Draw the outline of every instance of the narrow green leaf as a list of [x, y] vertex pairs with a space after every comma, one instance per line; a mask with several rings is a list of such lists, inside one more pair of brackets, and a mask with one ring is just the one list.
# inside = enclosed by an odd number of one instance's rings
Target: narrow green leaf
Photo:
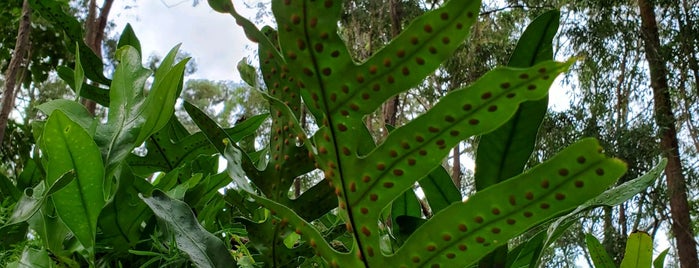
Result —
[[362, 267], [362, 262], [357, 258], [351, 254], [341, 253], [332, 248], [328, 242], [326, 242], [322, 234], [308, 222], [304, 220], [292, 210], [285, 206], [273, 201], [257, 195], [252, 196], [258, 202], [270, 210], [271, 214], [274, 215], [276, 223], [284, 230], [293, 231], [300, 235], [316, 253], [323, 257], [326, 261], [332, 265], [337, 265], [341, 264], [348, 267]]
[[70, 170], [75, 170], [75, 179], [63, 188], [53, 194], [51, 198], [56, 207], [58, 215], [85, 248], [91, 251], [95, 241], [97, 218], [105, 203], [103, 192], [104, 176], [104, 170], [99, 149], [87, 132], [80, 125], [70, 120], [62, 111], [54, 111], [47, 121], [42, 138], [43, 149], [48, 158], [46, 182], [52, 185]]
[[[548, 104], [548, 96], [537, 100], [523, 102], [512, 117], [496, 130], [483, 136], [479, 139], [475, 161], [476, 167], [474, 176], [475, 186], [478, 191], [517, 175], [522, 172], [535, 146], [538, 129], [546, 113]], [[537, 17], [527, 28], [518, 42], [508, 63], [509, 67], [529, 67], [547, 60], [553, 60], [553, 50], [552, 41], [559, 27], [560, 11], [552, 10]], [[479, 267], [496, 267], [504, 265], [507, 258], [507, 246], [503, 246], [479, 262]]]
[[[537, 132], [547, 110], [548, 96], [539, 100], [522, 103], [513, 117], [493, 132], [483, 135], [479, 140], [476, 158], [475, 183], [476, 189], [480, 190], [517, 175], [522, 172], [534, 148]], [[507, 66], [526, 68], [542, 62], [553, 59], [552, 41], [557, 31], [560, 16], [558, 10], [544, 13], [532, 22], [527, 28], [520, 39]]]
[[128, 23], [122, 31], [121, 35], [117, 44], [117, 49], [127, 45], [135, 48], [138, 52], [140, 57], [142, 57], [141, 45], [139, 40], [136, 35], [130, 23]]
[[653, 245], [652, 239], [649, 234], [641, 231], [637, 231], [630, 234], [627, 241], [624, 257], [619, 268], [630, 268], [651, 267], [652, 263]]
[[237, 67], [239, 73], [244, 82], [248, 84], [250, 86], [254, 88], [258, 88], [259, 87], [258, 82], [257, 72], [255, 68], [249, 64], [247, 62], [247, 58], [243, 58], [238, 62]]
[[669, 247], [668, 249], [666, 249], [659, 254], [653, 262], [653, 268], [663, 268], [664, 266], [665, 259], [669, 251]]
[[14, 185], [10, 179], [3, 174], [0, 174], [0, 199], [2, 200], [6, 200], [4, 199], [9, 198], [15, 202], [19, 201], [22, 195], [21, 191]]
[[[81, 91], [80, 96], [94, 101], [99, 104], [108, 108], [109, 104], [109, 90], [96, 86], [89, 84], [85, 81], [81, 86], [83, 90]], [[62, 80], [68, 84], [70, 88], [74, 91], [76, 90], [76, 86], [74, 78], [74, 71], [67, 67], [62, 66], [58, 66], [56, 69], [58, 75]]]
[[[572, 145], [561, 152], [552, 159], [516, 177], [478, 192], [469, 198], [466, 202], [454, 204], [448, 207], [421, 226], [389, 261], [395, 265], [408, 264], [407, 260], [418, 259], [420, 265], [426, 266], [449, 263], [471, 264], [499, 246], [506, 244], [508, 240], [535, 225], [564, 211], [571, 209], [603, 191], [620, 177], [626, 170], [625, 164], [618, 159], [608, 158], [603, 155], [596, 140], [592, 139], [584, 139]], [[434, 245], [434, 250], [423, 251], [426, 245]]]
[[404, 193], [400, 195], [392, 202], [391, 209], [391, 221], [393, 224], [393, 233], [397, 237], [400, 244], [408, 238], [406, 237], [414, 231], [411, 227], [418, 227], [416, 226], [406, 226], [401, 224], [401, 222], [397, 221], [397, 218], [402, 217], [407, 217], [420, 218], [422, 215], [422, 209], [420, 203], [412, 189], [407, 189]]
[[455, 185], [447, 171], [442, 166], [438, 167], [425, 177], [419, 180], [419, 184], [423, 191], [428, 202], [433, 215], [455, 202], [460, 202], [462, 197], [460, 192]]
[[[175, 103], [180, 90], [186, 65], [189, 59], [185, 59], [174, 66], [164, 75], [160, 76], [160, 69], [156, 73], [154, 84], [146, 99], [142, 113], [144, 114], [145, 120], [135, 144], [141, 144], [145, 139], [165, 126], [170, 119], [174, 112]], [[164, 68], [162, 64], [160, 68]]]
[[80, 61], [80, 54], [79, 47], [76, 42], [76, 47], [75, 54], [76, 60], [74, 72], [75, 89], [76, 95], [76, 103], [81, 95], [83, 82], [84, 82], [84, 78], [85, 74]]
[[187, 204], [181, 201], [170, 198], [164, 193], [158, 190], [154, 190], [151, 197], [147, 197], [141, 196], [141, 199], [148, 205], [158, 218], [162, 220], [175, 237], [175, 241], [179, 249], [186, 253], [195, 266], [200, 267], [230, 267], [234, 262], [230, 253], [221, 239], [208, 232], [198, 223], [196, 218]]
[[588, 250], [591, 258], [596, 268], [616, 268], [616, 266], [611, 258], [606, 251], [603, 245], [599, 241], [598, 239], [591, 234], [587, 234], [585, 238]]

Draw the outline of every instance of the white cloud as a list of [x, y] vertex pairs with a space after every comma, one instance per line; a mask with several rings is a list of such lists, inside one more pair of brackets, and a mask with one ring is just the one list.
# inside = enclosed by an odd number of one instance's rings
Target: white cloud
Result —
[[[245, 37], [241, 28], [236, 24], [232, 16], [213, 11], [203, 0], [197, 7], [192, 7], [191, 1], [169, 0], [158, 1], [151, 0], [147, 1], [138, 1], [135, 5], [121, 1], [116, 1], [111, 14], [119, 32], [129, 22], [132, 26], [141, 43], [145, 59], [152, 54], [163, 56], [176, 44], [182, 43], [181, 50], [189, 52], [196, 61], [199, 69], [191, 78], [204, 78], [214, 80], [229, 80], [240, 81], [240, 77], [236, 69], [237, 62], [244, 57], [251, 54], [251, 50], [246, 48], [246, 46], [255, 48], [254, 44]], [[126, 5], [134, 5], [129, 9], [125, 9]], [[242, 4], [239, 8], [243, 8]]]

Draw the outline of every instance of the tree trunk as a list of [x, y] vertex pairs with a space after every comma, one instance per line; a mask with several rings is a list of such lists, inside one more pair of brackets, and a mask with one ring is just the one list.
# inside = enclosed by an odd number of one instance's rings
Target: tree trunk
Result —
[[660, 145], [664, 156], [669, 160], [665, 172], [670, 200], [670, 208], [672, 220], [672, 231], [676, 237], [677, 251], [682, 268], [692, 268], [699, 267], [699, 262], [697, 255], [696, 244], [689, 214], [689, 206], [687, 198], [687, 191], [679, 152], [677, 134], [667, 78], [668, 73], [665, 61], [659, 51], [660, 45], [658, 28], [653, 4], [648, 0], [638, 0], [642, 24], [642, 35], [646, 57], [650, 72], [651, 86], [653, 91], [655, 119], [659, 129], [661, 141]]
[[[382, 109], [382, 113], [384, 121], [383, 124], [386, 125], [396, 126], [397, 120], [397, 109], [399, 104], [399, 100], [397, 96], [393, 96], [383, 105]], [[400, 34], [401, 30], [401, 16], [399, 11], [399, 7], [400, 3], [396, 0], [389, 0], [389, 11], [391, 23], [391, 37], [394, 38]], [[385, 128], [384, 134], [387, 136], [388, 132]]]
[[14, 106], [15, 90], [17, 83], [21, 84], [23, 82], [19, 80], [23, 63], [25, 63], [30, 43], [29, 34], [31, 29], [30, 25], [31, 15], [31, 9], [27, 0], [23, 0], [22, 13], [19, 23], [18, 32], [14, 52], [5, 75], [5, 81], [2, 104], [0, 111], [0, 144], [2, 144], [4, 137], [10, 114]]
[[[90, 0], [88, 7], [88, 16], [86, 20], [86, 27], [85, 42], [101, 60], [102, 57], [102, 41], [104, 36], [108, 18], [114, 0], [105, 0], [98, 14], [96, 0]], [[83, 103], [94, 116], [96, 107], [96, 102], [89, 100], [84, 100]]]

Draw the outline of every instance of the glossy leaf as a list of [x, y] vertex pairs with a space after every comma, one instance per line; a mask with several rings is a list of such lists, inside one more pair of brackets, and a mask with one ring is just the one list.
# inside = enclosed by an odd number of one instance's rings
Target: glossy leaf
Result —
[[117, 49], [126, 46], [130, 46], [134, 48], [138, 51], [140, 57], [142, 57], [141, 45], [139, 40], [136, 35], [131, 25], [132, 24], [127, 23], [127, 24], [122, 31], [122, 32], [117, 44]]
[[76, 101], [79, 101], [78, 100], [81, 95], [82, 90], [82, 86], [85, 81], [85, 75], [84, 70], [81, 64], [80, 59], [79, 46], [76, 45], [75, 56], [76, 60], [74, 72], [75, 89], [76, 95]]
[[74, 174], [72, 169], [64, 174], [50, 186], [47, 191], [44, 183], [40, 183], [33, 188], [29, 188], [25, 189], [23, 194], [16, 204], [12, 215], [6, 224], [14, 224], [26, 221], [34, 215], [44, 204], [48, 196], [64, 187], [74, 179]]
[[135, 147], [141, 144], [151, 135], [164, 127], [172, 116], [175, 102], [179, 89], [187, 59], [173, 65], [174, 59], [179, 46], [174, 47], [161, 64], [156, 73], [152, 88], [148, 95], [144, 97], [144, 88], [146, 80], [151, 71], [142, 67], [139, 52], [131, 46], [126, 46], [118, 49], [117, 56], [120, 60], [114, 75], [114, 80], [110, 89], [110, 105], [107, 123], [99, 128], [97, 138], [102, 148], [108, 173], [112, 173], [117, 165], [128, 156]]
[[664, 266], [665, 259], [669, 251], [669, 247], [668, 249], [666, 249], [659, 254], [653, 262], [653, 268], [663, 268]]
[[[645, 190], [652, 185], [655, 180], [662, 176], [664, 170], [667, 163], [667, 159], [662, 159], [655, 167], [642, 176], [624, 183], [618, 186], [608, 190], [597, 196], [587, 201], [576, 208], [572, 211], [562, 216], [549, 225], [547, 232], [547, 237], [544, 243], [545, 247], [549, 245], [562, 235], [564, 230], [569, 226], [568, 222], [574, 221], [584, 212], [597, 207], [604, 206], [617, 206], [640, 192]], [[540, 260], [537, 254], [536, 260]]]
[[599, 241], [598, 239], [591, 234], [587, 234], [585, 239], [590, 256], [595, 266], [599, 268], [616, 268], [616, 266], [611, 258], [606, 251], [603, 245]]
[[[406, 91], [432, 72], [462, 43], [478, 13], [481, 1], [451, 1], [417, 19], [383, 49], [363, 63], [355, 63], [338, 34], [337, 24], [341, 11], [342, 1], [273, 0], [272, 9], [276, 19], [278, 32], [266, 27], [261, 31], [235, 11], [230, 1], [210, 0], [210, 5], [217, 11], [230, 13], [243, 28], [249, 38], [259, 44], [260, 67], [267, 89], [263, 95], [272, 105], [272, 136], [268, 166], [259, 166], [226, 137], [214, 123], [203, 116], [192, 116], [203, 131], [227, 158], [230, 173], [244, 191], [269, 210], [280, 231], [263, 237], [264, 241], [283, 241], [292, 230], [331, 266], [434, 266], [444, 263], [471, 264], [512, 237], [549, 218], [571, 209], [602, 191], [616, 180], [626, 168], [619, 161], [604, 157], [594, 140], [584, 140], [543, 165], [472, 197], [466, 203], [440, 204], [444, 209], [419, 227], [394, 255], [383, 255], [384, 231], [379, 226], [381, 212], [399, 196], [439, 166], [451, 147], [464, 139], [493, 131], [509, 120], [517, 111], [520, 103], [544, 98], [554, 78], [569, 67], [571, 63], [543, 62], [530, 68], [497, 68], [470, 86], [450, 93], [431, 109], [393, 132], [376, 147], [362, 117], [373, 112], [391, 96]], [[337, 219], [343, 223], [351, 238], [341, 242], [347, 253], [336, 251], [299, 211], [285, 203], [291, 181], [303, 171], [295, 157], [301, 147], [325, 176], [325, 185], [330, 185], [338, 201]], [[308, 139], [299, 122], [299, 96], [315, 119], [319, 129]], [[247, 184], [246, 177], [259, 188]]]
[[175, 58], [180, 45], [176, 45], [165, 57], [156, 71], [152, 87], [145, 100], [143, 110], [140, 111], [145, 120], [137, 138], [135, 144], [141, 144], [145, 139], [165, 126], [174, 112], [175, 102], [181, 90], [181, 86], [186, 65], [189, 60], [189, 57], [175, 64], [174, 63]]
[[168, 229], [173, 235], [179, 249], [186, 253], [194, 265], [198, 267], [230, 267], [234, 261], [221, 239], [208, 232], [198, 223], [196, 218], [187, 204], [178, 200], [172, 199], [159, 190], [154, 190], [151, 197], [140, 197], [150, 208], [156, 216], [164, 222]]
[[75, 179], [59, 191], [55, 192], [51, 197], [59, 216], [65, 224], [78, 239], [84, 247], [91, 251], [94, 245], [98, 216], [105, 203], [103, 192], [104, 176], [104, 169], [100, 151], [90, 135], [79, 125], [71, 120], [61, 111], [54, 111], [47, 121], [42, 138], [43, 149], [48, 158], [46, 182], [52, 184], [59, 180], [64, 174], [71, 170], [75, 170]]
[[85, 107], [85, 106], [78, 102], [62, 99], [55, 99], [37, 106], [36, 105], [36, 109], [40, 110], [45, 114], [49, 116], [56, 110], [60, 110], [73, 121], [78, 124], [88, 132], [91, 136], [94, 135], [97, 126], [97, 122]]
[[101, 125], [98, 129], [98, 140], [102, 148], [107, 168], [111, 169], [118, 164], [120, 160], [127, 156], [136, 145], [136, 137], [139, 133], [140, 126], [144, 123], [145, 119], [141, 117], [140, 113], [144, 99], [143, 90], [145, 83], [151, 72], [147, 69], [143, 68], [141, 64], [141, 59], [137, 51], [134, 48], [126, 46], [118, 50], [116, 56], [119, 61], [114, 74], [113, 81], [109, 90], [110, 96], [110, 104], [108, 113], [107, 124]]
[[452, 205], [438, 214], [420, 227], [394, 256], [396, 260], [410, 261], [424, 265], [433, 265], [443, 263], [447, 261], [467, 264], [475, 262], [483, 255], [503, 244], [510, 238], [559, 213], [570, 209], [603, 191], [625, 172], [626, 167], [620, 160], [608, 158], [600, 153], [597, 141], [593, 139], [584, 139], [572, 145], [561, 152], [552, 159], [514, 178], [476, 193], [465, 202]]
[[99, 226], [102, 231], [99, 235], [100, 240], [111, 245], [115, 251], [124, 251], [137, 244], [140, 240], [143, 232], [142, 223], [147, 220], [153, 215], [151, 211], [140, 198], [138, 194], [148, 194], [152, 191], [153, 187], [148, 181], [133, 175], [131, 170], [125, 165], [121, 169], [120, 182], [117, 191], [113, 198], [105, 207], [102, 211], [99, 217]]
[[[199, 132], [191, 135], [181, 124], [175, 116], [172, 116], [167, 125], [146, 140], [146, 148], [148, 152], [145, 156], [130, 155], [127, 161], [132, 167], [135, 173], [145, 176], [157, 171], [170, 172], [175, 168], [184, 164], [190, 162], [200, 155], [211, 155], [217, 152], [216, 148], [208, 141], [204, 133]], [[238, 141], [245, 137], [250, 135], [255, 132], [268, 116], [266, 115], [260, 115], [251, 117], [231, 128], [225, 130], [234, 141]]]
[[[479, 139], [476, 157], [475, 184], [477, 189], [480, 190], [510, 178], [522, 172], [533, 151], [539, 126], [547, 110], [548, 96], [539, 100], [522, 103], [513, 117], [496, 130], [483, 136]], [[508, 63], [512, 67], [529, 67], [544, 61], [553, 60], [552, 41], [557, 31], [560, 15], [557, 10], [542, 14], [529, 25], [520, 39]]]
[[[548, 102], [548, 96], [538, 100], [528, 101], [521, 104], [511, 119], [494, 131], [479, 138], [475, 161], [476, 167], [474, 177], [476, 190], [481, 190], [517, 175], [522, 172], [533, 151], [537, 139], [537, 132], [547, 110]], [[559, 27], [560, 11], [554, 10], [545, 13], [536, 18], [527, 28], [522, 35], [508, 63], [512, 67], [529, 67], [547, 60], [553, 60], [553, 52], [552, 41]], [[503, 266], [507, 258], [507, 249], [505, 245], [478, 263], [482, 267]]]
[[652, 263], [653, 249], [653, 241], [649, 234], [641, 231], [637, 231], [630, 234], [627, 240], [624, 257], [619, 268], [628, 268], [651, 267]]

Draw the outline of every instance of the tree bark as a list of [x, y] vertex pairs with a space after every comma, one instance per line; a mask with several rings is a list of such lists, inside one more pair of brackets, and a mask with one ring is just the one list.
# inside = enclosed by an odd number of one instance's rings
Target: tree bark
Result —
[[[102, 41], [104, 36], [109, 14], [113, 4], [114, 0], [105, 0], [98, 14], [96, 0], [90, 0], [88, 7], [88, 16], [86, 20], [86, 27], [85, 42], [101, 60], [102, 58]], [[83, 103], [91, 114], [95, 115], [96, 104], [94, 101], [88, 100], [83, 100]]]
[[16, 85], [23, 82], [19, 80], [23, 63], [25, 63], [30, 43], [29, 35], [31, 28], [31, 9], [28, 0], [24, 0], [22, 7], [22, 14], [19, 22], [18, 31], [14, 52], [5, 75], [5, 88], [3, 94], [2, 107], [0, 110], [0, 144], [2, 144], [10, 114], [14, 106], [15, 92]]
[[[399, 100], [397, 96], [393, 96], [383, 105], [382, 109], [382, 113], [384, 121], [383, 124], [386, 125], [396, 126], [397, 120], [397, 109], [399, 104]], [[389, 4], [389, 10], [391, 25], [391, 37], [394, 38], [400, 34], [401, 30], [401, 16], [399, 11], [399, 7], [400, 3], [396, 0], [390, 0], [388, 4]], [[384, 134], [387, 135], [388, 133], [387, 129], [385, 129]]]
[[699, 267], [699, 261], [697, 257], [696, 243], [689, 213], [689, 206], [687, 198], [687, 191], [679, 152], [677, 134], [668, 83], [668, 73], [665, 61], [659, 51], [660, 46], [659, 33], [653, 3], [649, 0], [638, 0], [641, 17], [642, 27], [641, 32], [650, 73], [651, 85], [653, 91], [655, 119], [660, 131], [660, 146], [664, 156], [669, 160], [665, 172], [670, 200], [670, 208], [672, 220], [671, 228], [676, 238], [677, 251], [681, 267], [686, 268], [692, 268]]

